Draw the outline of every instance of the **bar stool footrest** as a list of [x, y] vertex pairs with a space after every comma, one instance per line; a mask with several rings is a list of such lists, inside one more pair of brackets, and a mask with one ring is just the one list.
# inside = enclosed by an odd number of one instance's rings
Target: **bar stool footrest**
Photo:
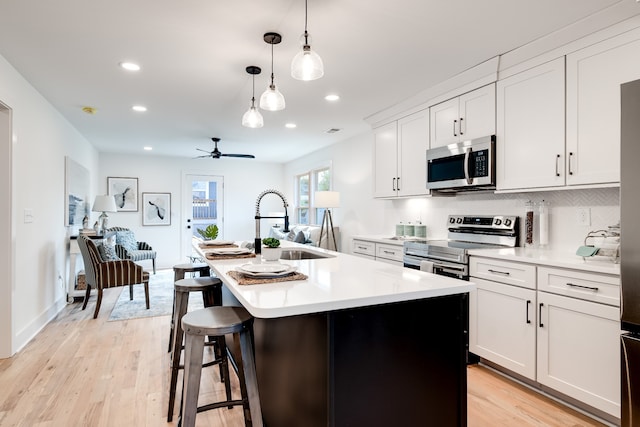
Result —
[[227, 407], [231, 408], [233, 406], [244, 405], [247, 403], [243, 400], [232, 400], [228, 401], [225, 401], [213, 403], [201, 406], [197, 408], [197, 414], [205, 411]]

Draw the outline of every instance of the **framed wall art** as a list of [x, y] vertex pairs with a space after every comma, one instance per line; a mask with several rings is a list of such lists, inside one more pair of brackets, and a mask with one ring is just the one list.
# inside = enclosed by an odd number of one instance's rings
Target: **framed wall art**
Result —
[[144, 225], [171, 225], [171, 193], [152, 193], [144, 192], [142, 195], [142, 212], [143, 216], [142, 223]]
[[114, 196], [118, 210], [118, 212], [133, 212], [138, 211], [138, 178], [118, 177], [108, 177], [107, 180], [108, 195]]
[[90, 202], [89, 198], [90, 190], [90, 174], [87, 169], [69, 157], [65, 155], [65, 226], [75, 229], [79, 229], [83, 227], [82, 221], [84, 217], [90, 215]]

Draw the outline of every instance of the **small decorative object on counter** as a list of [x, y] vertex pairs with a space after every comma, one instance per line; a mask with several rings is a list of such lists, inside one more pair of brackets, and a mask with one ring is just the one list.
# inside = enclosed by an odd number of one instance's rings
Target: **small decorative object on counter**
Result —
[[404, 235], [407, 237], [413, 237], [415, 233], [414, 225], [413, 225], [409, 222], [408, 224], [404, 226]]
[[402, 237], [404, 234], [404, 225], [401, 221], [399, 224], [396, 224], [395, 229], [395, 236], [398, 237]]
[[89, 221], [88, 216], [85, 215], [82, 222], [83, 228], [84, 229], [88, 229], [89, 227]]
[[99, 228], [99, 223], [97, 220], [94, 224], [93, 228], [96, 234], [98, 234], [100, 230], [99, 231], [100, 226]]
[[533, 239], [534, 217], [534, 203], [530, 200], [525, 203], [525, 213], [526, 211], [525, 220], [525, 240], [524, 238], [525, 247], [529, 247], [533, 246]]
[[278, 261], [282, 253], [282, 249], [280, 246], [280, 240], [276, 238], [267, 237], [267, 238], [262, 239], [262, 243], [265, 247], [261, 250], [262, 259], [266, 261]]
[[548, 244], [549, 236], [549, 204], [543, 200], [538, 204], [539, 240], [539, 246], [543, 247]]

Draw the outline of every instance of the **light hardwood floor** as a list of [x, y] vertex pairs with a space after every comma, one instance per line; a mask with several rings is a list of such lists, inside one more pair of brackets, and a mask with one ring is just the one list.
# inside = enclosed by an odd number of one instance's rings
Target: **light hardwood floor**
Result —
[[[78, 303], [67, 306], [40, 334], [13, 358], [0, 360], [0, 426], [58, 427], [63, 426], [174, 426], [177, 416], [171, 424], [166, 422], [169, 373], [168, 333], [169, 316], [110, 322], [106, 320], [121, 289], [106, 290], [98, 319], [92, 319], [93, 307], [92, 301], [84, 312]], [[483, 367], [475, 366], [468, 369], [468, 423], [470, 427], [523, 426], [601, 426], [597, 422], [533, 392]], [[197, 426], [234, 427], [244, 425], [241, 408], [206, 411], [198, 415]], [[203, 378], [201, 396], [203, 403], [223, 398], [223, 389], [215, 374]], [[233, 392], [239, 395], [236, 381]]]

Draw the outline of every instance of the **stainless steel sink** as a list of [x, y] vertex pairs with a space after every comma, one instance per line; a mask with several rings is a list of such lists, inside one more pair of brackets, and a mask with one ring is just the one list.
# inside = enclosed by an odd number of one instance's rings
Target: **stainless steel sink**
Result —
[[335, 257], [334, 255], [313, 251], [305, 249], [291, 248], [283, 248], [282, 253], [280, 259], [288, 260], [315, 259], [331, 258]]

